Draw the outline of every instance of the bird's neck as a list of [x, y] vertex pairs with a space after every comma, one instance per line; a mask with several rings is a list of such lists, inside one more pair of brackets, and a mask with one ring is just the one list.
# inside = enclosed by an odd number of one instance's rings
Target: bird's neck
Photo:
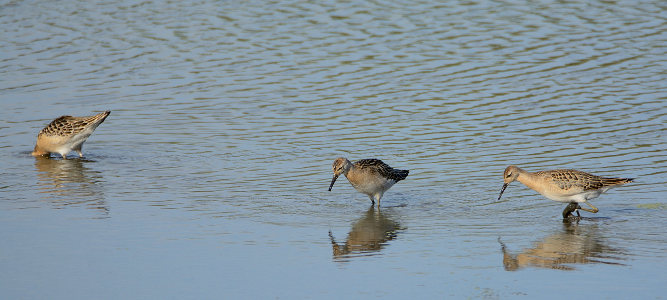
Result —
[[520, 169], [520, 172], [518, 178], [517, 176], [517, 181], [518, 181], [530, 188], [536, 191], [540, 192], [541, 188], [542, 187], [540, 178], [533, 173]]

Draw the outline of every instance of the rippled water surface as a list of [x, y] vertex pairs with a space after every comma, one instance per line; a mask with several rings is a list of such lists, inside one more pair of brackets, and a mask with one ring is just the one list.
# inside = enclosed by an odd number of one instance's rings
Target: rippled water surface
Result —
[[[27, 1], [0, 3], [0, 217], [0, 296], [7, 299], [136, 298], [450, 298], [572, 297], [589, 298], [663, 298], [667, 281], [666, 158], [667, 6], [662, 1], [460, 1], [456, 2], [222, 1]], [[519, 183], [512, 183], [498, 202], [504, 168], [512, 163], [531, 171], [571, 167], [600, 175], [638, 178], [635, 182], [610, 191], [591, 202], [601, 210], [576, 222], [563, 222], [560, 215], [565, 205], [545, 198]], [[38, 130], [60, 115], [82, 116], [109, 109], [113, 112], [84, 145], [84, 159], [36, 159], [30, 155]], [[338, 155], [354, 159], [378, 157], [396, 168], [410, 169], [410, 175], [385, 194], [380, 209], [370, 207], [370, 201], [341, 178], [330, 193], [331, 163]]]

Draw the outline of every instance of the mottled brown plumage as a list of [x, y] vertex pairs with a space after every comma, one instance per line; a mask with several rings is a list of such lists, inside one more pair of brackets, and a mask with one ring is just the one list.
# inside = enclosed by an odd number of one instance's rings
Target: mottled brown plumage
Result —
[[369, 196], [373, 204], [377, 199], [378, 208], [382, 194], [397, 182], [406, 178], [409, 174], [409, 170], [401, 170], [393, 168], [378, 159], [364, 159], [351, 163], [347, 158], [340, 157], [334, 161], [333, 166], [334, 175], [329, 188], [330, 192], [337, 178], [342, 174], [344, 174], [353, 187], [358, 191]]
[[543, 171], [533, 173], [537, 176], [550, 177], [552, 182], [560, 188], [564, 190], [574, 189], [591, 190], [595, 190], [600, 189], [606, 186], [612, 186], [632, 182], [632, 179], [626, 178], [610, 178], [593, 175], [585, 172], [571, 169], [559, 169], [561, 170]]
[[391, 167], [382, 161], [378, 159], [362, 159], [354, 162], [355, 167], [362, 168], [368, 168], [375, 171], [381, 176], [385, 178], [394, 180], [397, 182], [406, 178], [409, 174], [409, 170], [403, 170], [395, 169]]
[[[563, 217], [568, 217], [572, 211], [577, 211], [579, 209], [595, 213], [599, 210], [587, 201], [591, 199], [596, 198], [602, 193], [613, 187], [634, 181], [630, 178], [612, 178], [596, 176], [582, 171], [567, 169], [533, 172], [528, 172], [516, 166], [508, 166], [504, 173], [504, 185], [497, 200], [499, 200], [507, 186], [512, 182], [517, 180], [535, 191], [552, 200], [561, 202], [574, 203], [576, 205], [569, 205], [563, 212]], [[576, 203], [587, 203], [592, 209], [581, 208]]]
[[97, 116], [79, 117], [66, 116], [62, 116], [54, 120], [39, 132], [39, 135], [58, 136], [68, 136], [76, 134], [82, 131], [90, 124], [99, 119]]
[[80, 157], [82, 157], [82, 145], [93, 132], [106, 118], [110, 114], [110, 110], [93, 116], [80, 117], [62, 116], [54, 120], [39, 132], [36, 145], [32, 154], [34, 156], [47, 156], [51, 153], [59, 153], [64, 159], [69, 151], [77, 151]]

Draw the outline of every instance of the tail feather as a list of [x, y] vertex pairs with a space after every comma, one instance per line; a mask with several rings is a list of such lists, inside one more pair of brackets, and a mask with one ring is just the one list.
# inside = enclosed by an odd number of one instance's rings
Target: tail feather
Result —
[[108, 110], [102, 113], [100, 113], [96, 115], [101, 120], [98, 122], [102, 123], [109, 115], [111, 111], [109, 110]]
[[395, 180], [398, 181], [405, 179], [408, 175], [409, 174], [409, 170], [402, 170], [394, 169]]
[[624, 184], [629, 183], [634, 181], [634, 178], [603, 178], [602, 181], [603, 184], [609, 186], [621, 185]]

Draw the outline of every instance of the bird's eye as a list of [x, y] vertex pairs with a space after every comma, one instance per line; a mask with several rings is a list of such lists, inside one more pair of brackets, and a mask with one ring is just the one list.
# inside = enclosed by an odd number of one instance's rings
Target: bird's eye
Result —
[[507, 178], [511, 177], [511, 173], [509, 173], [506, 175], [506, 179]]

